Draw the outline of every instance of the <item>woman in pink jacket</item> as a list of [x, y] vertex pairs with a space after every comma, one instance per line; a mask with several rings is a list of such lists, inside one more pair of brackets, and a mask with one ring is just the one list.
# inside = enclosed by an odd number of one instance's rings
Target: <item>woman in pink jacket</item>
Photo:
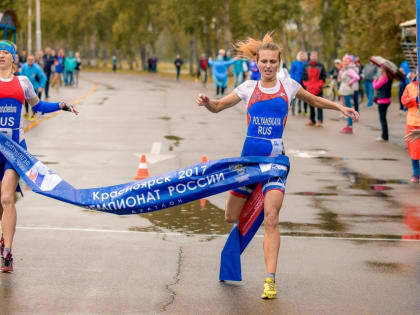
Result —
[[388, 127], [386, 117], [387, 110], [391, 102], [392, 77], [385, 68], [381, 67], [381, 75], [379, 79], [373, 79], [373, 88], [375, 89], [376, 93], [374, 100], [378, 105], [378, 109], [379, 115], [382, 131], [382, 135], [375, 140], [380, 141], [389, 141], [388, 131]]

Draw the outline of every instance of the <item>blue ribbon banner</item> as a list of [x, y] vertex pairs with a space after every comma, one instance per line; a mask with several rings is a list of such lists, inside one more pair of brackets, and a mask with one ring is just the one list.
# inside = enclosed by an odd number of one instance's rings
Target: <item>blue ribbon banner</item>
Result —
[[[160, 210], [223, 192], [238, 187], [264, 181], [273, 177], [287, 177], [289, 166], [289, 160], [287, 156], [266, 157], [246, 157], [222, 159], [195, 165], [158, 176], [146, 179], [113, 186], [84, 189], [77, 189], [69, 184], [11, 139], [0, 133], [0, 153], [4, 155], [25, 182], [34, 192], [85, 208], [119, 215], [143, 213]], [[258, 229], [263, 219], [263, 204], [260, 184], [245, 206], [238, 225], [234, 226], [223, 251], [220, 280], [241, 280], [240, 261], [240, 255]], [[237, 265], [239, 257], [239, 270]]]

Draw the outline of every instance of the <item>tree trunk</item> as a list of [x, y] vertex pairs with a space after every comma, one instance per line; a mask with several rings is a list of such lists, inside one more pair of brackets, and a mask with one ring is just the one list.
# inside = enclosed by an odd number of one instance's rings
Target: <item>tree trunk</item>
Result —
[[130, 48], [130, 51], [128, 53], [128, 57], [129, 69], [132, 70], [133, 70], [133, 53]]
[[223, 7], [223, 19], [222, 17], [223, 29], [224, 41], [225, 49], [227, 50], [231, 49], [231, 44], [232, 38], [230, 28], [230, 22], [229, 15], [230, 7], [229, 0], [225, 0]]
[[118, 69], [122, 70], [120, 69], [124, 68], [122, 66], [122, 58], [123, 60], [122, 56], [123, 56], [119, 50], [117, 53], [117, 59]]
[[282, 40], [283, 50], [282, 57], [283, 63], [287, 65], [290, 50], [288, 42], [287, 31], [285, 24], [282, 28]]
[[141, 62], [142, 70], [147, 70], [146, 55], [146, 49], [145, 45], [141, 44], [140, 43], [139, 48]]
[[298, 41], [300, 46], [300, 50], [307, 51], [307, 47], [306, 43], [303, 29], [301, 21], [297, 20], [299, 21], [296, 21], [297, 28], [298, 32]]
[[194, 41], [194, 49], [195, 59], [194, 61], [197, 68], [196, 69], [196, 74], [199, 70], [199, 61], [200, 57], [198, 47], [198, 41], [196, 38]]
[[189, 58], [189, 64], [190, 62], [189, 69], [190, 75], [193, 75], [194, 73], [194, 60], [196, 59], [194, 50], [195, 46], [195, 37], [193, 36], [191, 36], [190, 41]]
[[90, 56], [91, 58], [91, 64], [93, 67], [97, 67], [98, 66], [97, 57], [98, 50], [97, 45], [97, 35], [95, 31], [91, 36], [90, 44], [91, 52]]

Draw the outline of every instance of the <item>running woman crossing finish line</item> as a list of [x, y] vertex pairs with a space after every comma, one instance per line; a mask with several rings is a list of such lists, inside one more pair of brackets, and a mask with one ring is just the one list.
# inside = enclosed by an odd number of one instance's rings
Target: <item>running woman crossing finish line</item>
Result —
[[[241, 101], [245, 103], [247, 114], [248, 129], [242, 152], [242, 157], [253, 156], [284, 156], [283, 132], [286, 125], [288, 111], [291, 101], [296, 97], [315, 107], [341, 111], [346, 116], [352, 119], [357, 119], [359, 115], [354, 110], [313, 95], [303, 89], [299, 83], [289, 77], [282, 77], [279, 72], [281, 61], [281, 49], [272, 39], [270, 34], [266, 34], [262, 42], [251, 38], [237, 44], [236, 48], [238, 52], [251, 60], [256, 60], [258, 68], [261, 74], [261, 79], [257, 81], [251, 80], [246, 81], [224, 98], [217, 100], [210, 100], [206, 95], [200, 94], [196, 101], [198, 105], [206, 107], [210, 112], [217, 113], [236, 105]], [[274, 177], [255, 185], [246, 185], [232, 190], [226, 204], [225, 219], [229, 222], [240, 222], [234, 228], [226, 244], [222, 254], [222, 264], [220, 274], [220, 280], [240, 280], [240, 273], [235, 273], [224, 260], [234, 261], [238, 262], [239, 256], [249, 241], [249, 237], [254, 234], [263, 220], [264, 222], [264, 253], [267, 275], [261, 297], [265, 299], [271, 299], [277, 297], [277, 290], [275, 282], [275, 276], [280, 245], [279, 220], [279, 212], [283, 202], [287, 175]], [[250, 221], [252, 228], [244, 230], [244, 212], [247, 212], [250, 204], [256, 208], [263, 209], [256, 219]], [[261, 201], [255, 201], [251, 196], [255, 196], [256, 190]]]

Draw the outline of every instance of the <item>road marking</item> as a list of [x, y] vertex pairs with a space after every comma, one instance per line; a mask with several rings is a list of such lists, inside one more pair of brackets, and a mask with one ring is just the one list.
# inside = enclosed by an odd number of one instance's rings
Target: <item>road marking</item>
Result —
[[149, 153], [135, 153], [136, 156], [139, 157], [144, 154], [146, 155], [146, 159], [148, 163], [153, 164], [175, 157], [175, 155], [161, 154], [162, 146], [162, 142], [153, 142], [152, 145], [151, 149]]
[[[151, 232], [141, 231], [119, 230], [104, 229], [69, 227], [61, 227], [39, 226], [17, 226], [17, 229], [22, 230], [56, 231], [81, 232], [115, 233], [126, 234], [143, 234], [156, 235], [179, 236], [192, 236], [203, 237], [226, 238], [230, 235], [226, 234], [191, 234], [172, 232]], [[365, 241], [388, 242], [420, 242], [420, 240], [404, 239], [378, 238], [371, 238], [357, 237], [353, 238], [349, 237], [344, 237], [308, 236], [298, 236], [282, 235], [281, 238], [302, 239], [334, 240], [359, 241]], [[262, 238], [265, 236], [258, 234], [253, 237], [258, 238]]]
[[[25, 127], [24, 130], [26, 132], [30, 130], [39, 124], [44, 121], [52, 118], [58, 115], [64, 111], [58, 111], [53, 113], [46, 115], [43, 117], [36, 120], [32, 123]], [[85, 99], [92, 94], [97, 90], [98, 86], [95, 82], [91, 81], [92, 80], [82, 79], [84, 80], [93, 83], [93, 88], [89, 91], [76, 99], [70, 104], [76, 105]]]

